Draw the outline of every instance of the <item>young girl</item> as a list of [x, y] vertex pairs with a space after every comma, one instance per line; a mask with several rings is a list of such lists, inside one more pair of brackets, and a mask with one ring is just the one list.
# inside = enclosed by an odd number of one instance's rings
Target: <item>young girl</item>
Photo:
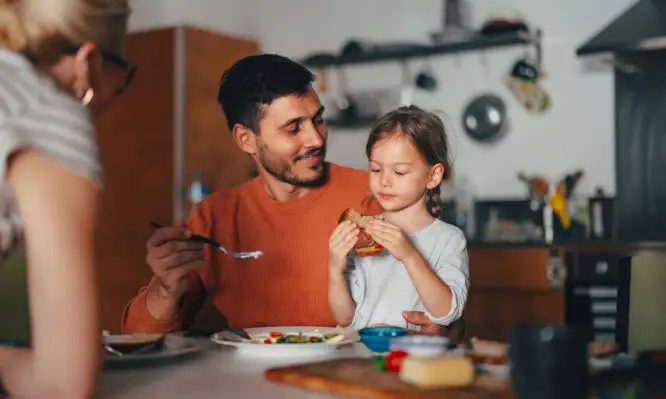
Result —
[[349, 221], [339, 224], [329, 238], [329, 275], [328, 304], [333, 317], [339, 325], [357, 329], [374, 325], [406, 326], [402, 311], [423, 311], [435, 324], [448, 325], [462, 316], [469, 287], [469, 272], [465, 238], [461, 230], [438, 219], [439, 209], [439, 185], [449, 174], [448, 148], [445, 128], [440, 118], [415, 106], [400, 107], [382, 117], [371, 131], [366, 149], [369, 160], [371, 193], [385, 211], [383, 218], [370, 221], [365, 229], [385, 250], [380, 255], [368, 257], [354, 256], [354, 265], [348, 268], [348, 255], [358, 240], [359, 227]]

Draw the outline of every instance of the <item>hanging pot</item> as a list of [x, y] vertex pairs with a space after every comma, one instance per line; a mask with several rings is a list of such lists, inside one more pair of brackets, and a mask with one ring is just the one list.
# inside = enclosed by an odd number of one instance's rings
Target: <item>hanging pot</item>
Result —
[[497, 141], [506, 133], [507, 127], [506, 107], [503, 100], [497, 96], [492, 94], [485, 94], [476, 97], [467, 105], [463, 113], [462, 122], [465, 131], [469, 137], [476, 141], [485, 143]]

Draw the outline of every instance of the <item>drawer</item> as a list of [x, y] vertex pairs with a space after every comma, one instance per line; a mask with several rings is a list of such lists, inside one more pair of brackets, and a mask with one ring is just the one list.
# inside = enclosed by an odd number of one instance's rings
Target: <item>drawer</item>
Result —
[[567, 280], [573, 284], [608, 285], [617, 285], [621, 278], [622, 272], [621, 268], [629, 266], [631, 258], [620, 254], [604, 253], [569, 253], [566, 255], [567, 273]]

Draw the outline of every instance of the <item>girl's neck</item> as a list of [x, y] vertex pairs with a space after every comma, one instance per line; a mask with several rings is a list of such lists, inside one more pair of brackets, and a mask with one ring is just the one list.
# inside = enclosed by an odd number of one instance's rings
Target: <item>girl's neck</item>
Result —
[[425, 202], [420, 201], [408, 207], [398, 211], [393, 212], [389, 211], [384, 212], [385, 219], [389, 222], [394, 224], [402, 229], [407, 234], [419, 231], [428, 226], [434, 221], [434, 217], [426, 210]]

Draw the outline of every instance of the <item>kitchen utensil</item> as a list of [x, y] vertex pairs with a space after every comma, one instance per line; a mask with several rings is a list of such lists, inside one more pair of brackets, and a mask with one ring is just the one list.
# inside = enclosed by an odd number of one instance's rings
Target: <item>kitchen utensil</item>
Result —
[[[233, 252], [229, 251], [220, 244], [213, 240], [204, 236], [192, 234], [190, 240], [195, 241], [202, 242], [213, 246], [225, 253], [233, 258], [242, 260], [249, 259], [256, 259], [263, 255], [263, 252], [259, 251], [245, 252]], [[158, 224], [154, 222], [151, 222], [151, 225], [156, 228], [164, 228], [165, 226]]]
[[486, 143], [495, 141], [505, 134], [507, 129], [506, 112], [506, 107], [504, 101], [497, 96], [492, 94], [486, 94], [475, 97], [464, 109], [462, 124], [469, 137], [476, 141]]
[[326, 393], [354, 397], [361, 397], [375, 399], [404, 399], [408, 398], [431, 399], [461, 398], [498, 399], [507, 399], [512, 397], [508, 379], [501, 379], [488, 374], [478, 374], [472, 386], [463, 388], [437, 388], [423, 389], [401, 380], [399, 376], [394, 373], [377, 370], [373, 365], [373, 358], [355, 357], [357, 358], [342, 358], [295, 365], [270, 368], [264, 372], [265, 378], [270, 381]]
[[251, 342], [251, 338], [249, 334], [243, 329], [238, 329], [228, 328], [216, 333], [219, 338], [235, 342]]
[[532, 113], [543, 113], [551, 107], [551, 98], [542, 86], [541, 83], [545, 76], [543, 71], [538, 64], [525, 57], [516, 61], [504, 78], [506, 87], [511, 91], [517, 101], [527, 110]]

